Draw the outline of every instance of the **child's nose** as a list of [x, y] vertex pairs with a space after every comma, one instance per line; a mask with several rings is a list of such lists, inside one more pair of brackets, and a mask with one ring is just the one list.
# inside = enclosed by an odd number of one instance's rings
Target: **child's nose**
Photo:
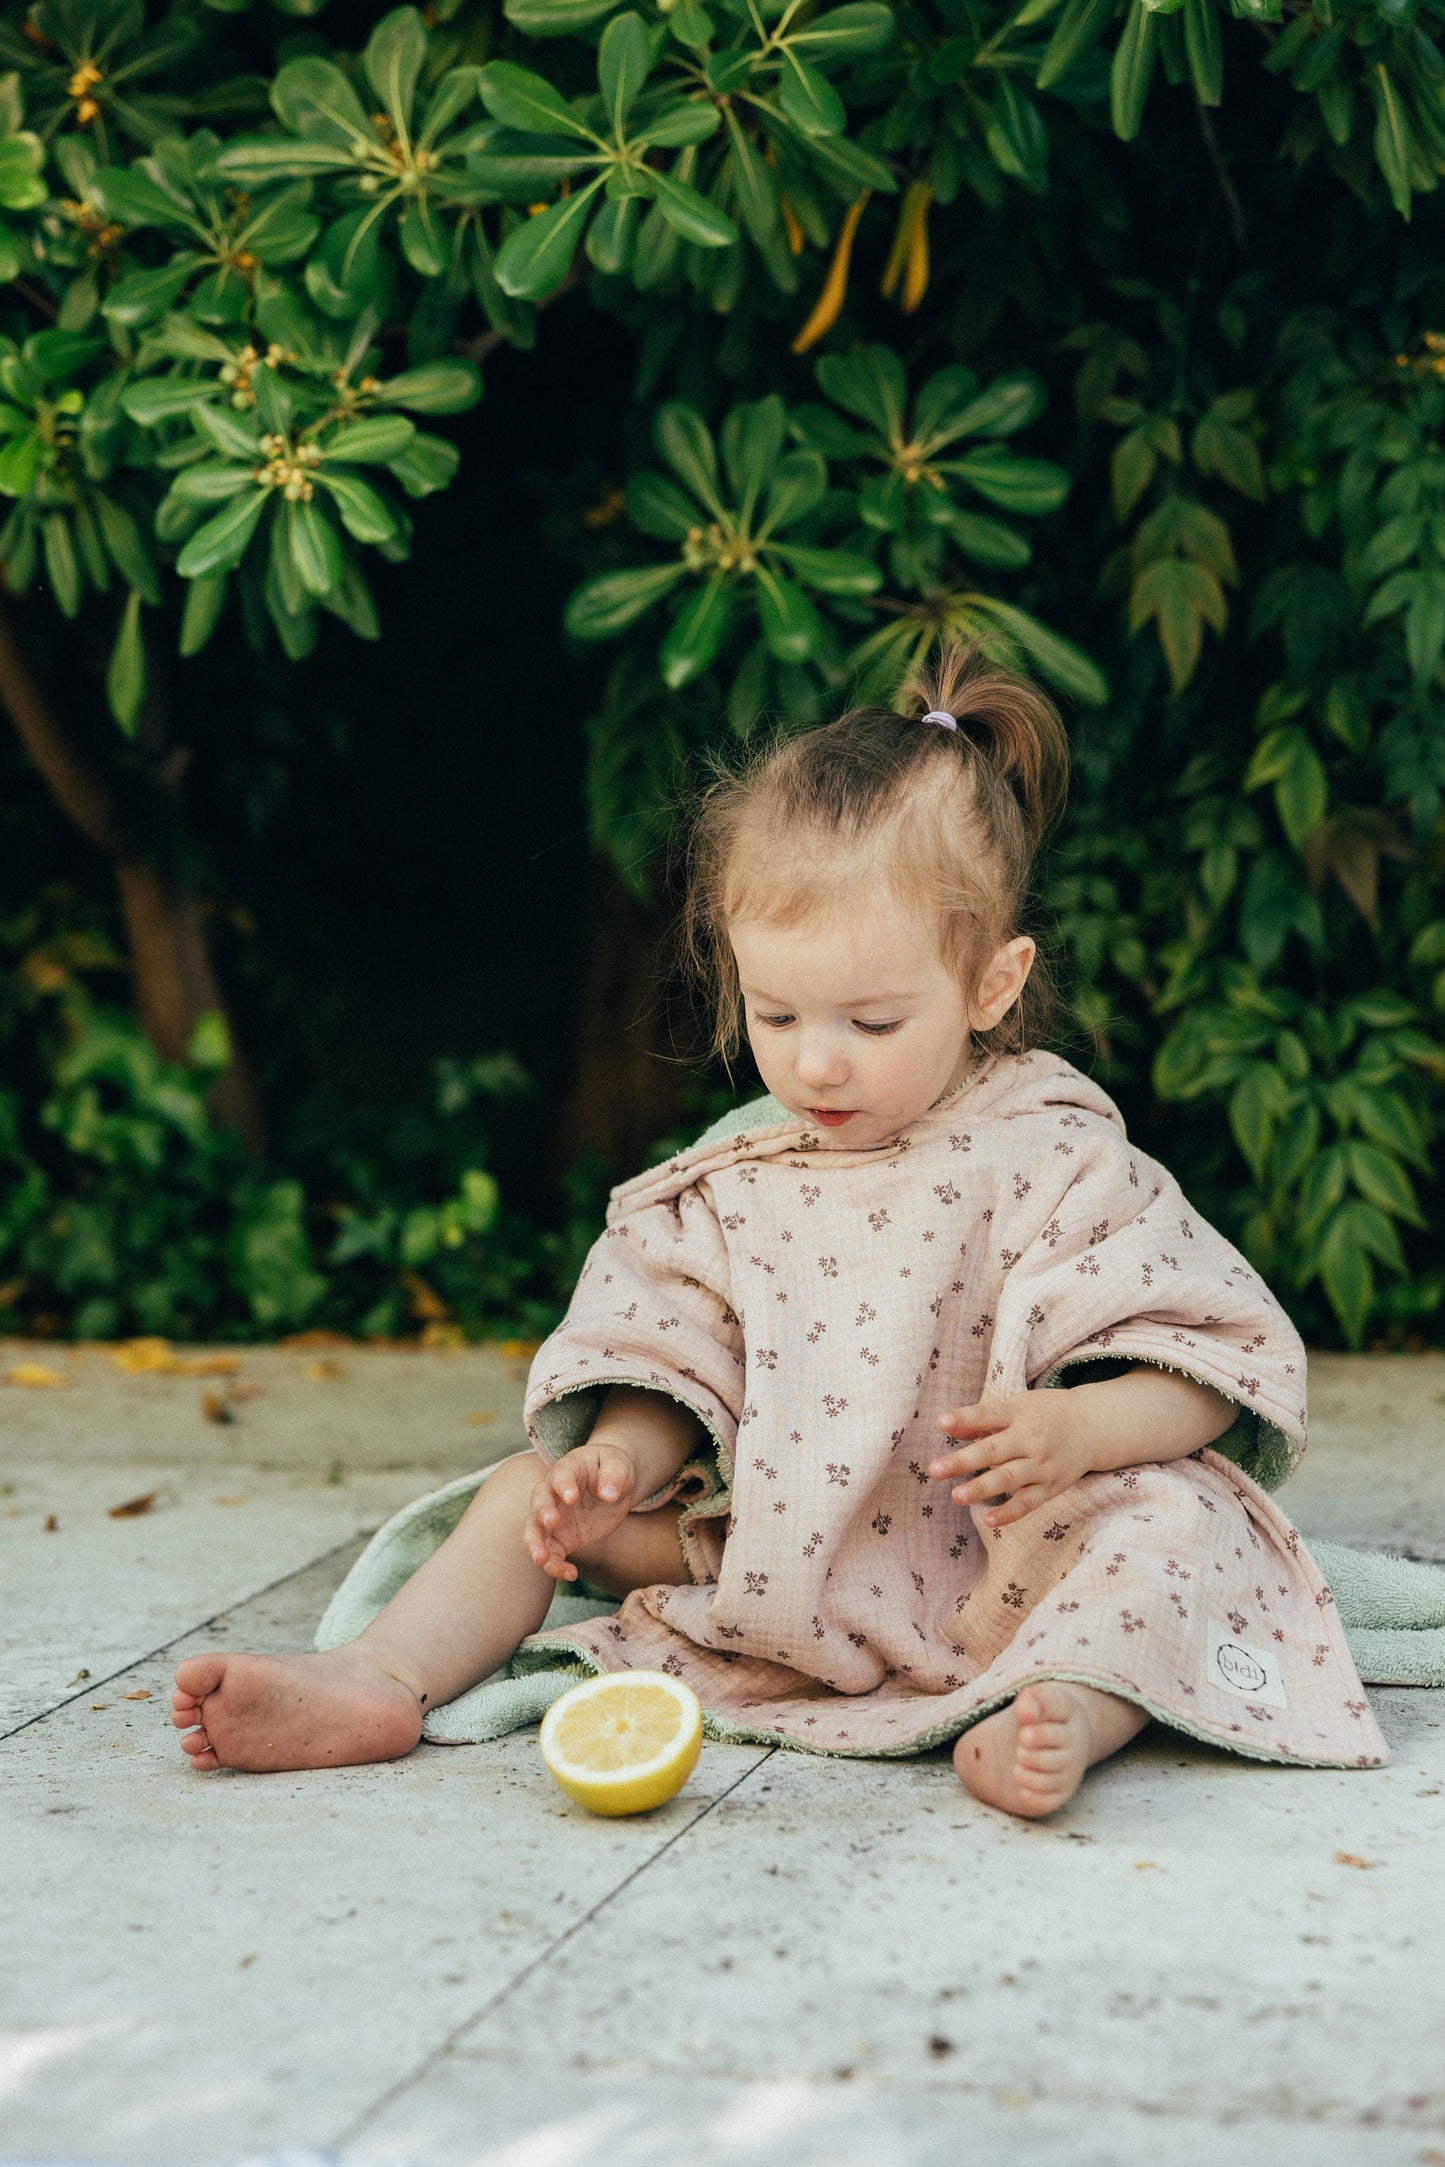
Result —
[[800, 1045], [795, 1066], [797, 1081], [806, 1088], [837, 1089], [847, 1081], [850, 1071], [848, 1063], [839, 1047], [825, 1038], [805, 1038]]

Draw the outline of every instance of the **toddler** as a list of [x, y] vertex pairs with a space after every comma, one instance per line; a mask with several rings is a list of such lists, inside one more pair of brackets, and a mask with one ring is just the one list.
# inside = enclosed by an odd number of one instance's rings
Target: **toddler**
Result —
[[285, 1769], [398, 1756], [417, 1744], [426, 1712], [498, 1669], [542, 1624], [556, 1583], [579, 1579], [623, 1600], [617, 1614], [543, 1636], [591, 1671], [662, 1667], [698, 1690], [712, 1736], [839, 1754], [906, 1754], [951, 1740], [960, 1779], [977, 1798], [1027, 1817], [1050, 1814], [1152, 1717], [1259, 1759], [1376, 1766], [1386, 1754], [1319, 1571], [1268, 1496], [1305, 1444], [1305, 1356], [1287, 1317], [1237, 1252], [1192, 1210], [1167, 1170], [1131, 1146], [1113, 1103], [1071, 1064], [1040, 1050], [1048, 1004], [1024, 919], [1034, 858], [1066, 790], [1066, 741], [1056, 712], [1036, 687], [971, 650], [952, 650], [898, 712], [870, 707], [764, 746], [704, 793], [692, 837], [683, 949], [710, 998], [724, 1057], [746, 1036], [768, 1094], [672, 1161], [619, 1187], [564, 1320], [535, 1358], [525, 1410], [534, 1449], [496, 1467], [453, 1532], [354, 1643], [322, 1654], [196, 1656], [177, 1667], [174, 1719], [195, 1768]]

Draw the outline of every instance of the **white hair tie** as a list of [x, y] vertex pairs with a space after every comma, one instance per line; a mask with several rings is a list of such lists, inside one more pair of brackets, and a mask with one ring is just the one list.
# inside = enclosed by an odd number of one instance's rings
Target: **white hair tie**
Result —
[[934, 710], [927, 713], [921, 718], [923, 722], [936, 724], [955, 731], [959, 728], [957, 720], [950, 712]]

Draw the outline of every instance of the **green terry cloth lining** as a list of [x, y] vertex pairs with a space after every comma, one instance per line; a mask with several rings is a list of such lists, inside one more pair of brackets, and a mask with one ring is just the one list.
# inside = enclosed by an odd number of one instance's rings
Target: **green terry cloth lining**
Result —
[[[1366, 1684], [1445, 1686], [1445, 1567], [1318, 1541], [1307, 1546], [1332, 1590], [1355, 1662]], [[353, 1640], [450, 1533], [491, 1469], [459, 1478], [402, 1509], [378, 1531], [338, 1588], [317, 1629], [314, 1646], [324, 1650]], [[539, 1720], [549, 1706], [586, 1672], [580, 1663], [557, 1667], [553, 1649], [530, 1638], [523, 1642], [505, 1669], [425, 1717], [424, 1736], [435, 1743], [485, 1742]], [[568, 1589], [554, 1596], [543, 1630], [574, 1625], [617, 1609], [613, 1599]]]

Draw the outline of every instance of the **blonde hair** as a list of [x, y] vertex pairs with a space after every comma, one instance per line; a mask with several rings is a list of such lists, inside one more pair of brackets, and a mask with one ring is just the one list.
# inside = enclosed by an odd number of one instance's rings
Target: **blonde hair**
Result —
[[[971, 1004], [987, 960], [1021, 930], [1039, 848], [1063, 808], [1068, 786], [1068, 744], [1057, 709], [1036, 685], [971, 646], [947, 646], [899, 695], [910, 712], [867, 706], [795, 735], [778, 732], [734, 766], [718, 759], [691, 819], [679, 936], [680, 964], [711, 1018], [712, 1051], [729, 1062], [743, 1036], [743, 1004], [727, 926], [742, 916], [788, 926], [813, 918], [864, 880], [883, 881], [897, 898], [938, 914], [941, 949]], [[1047, 1037], [1055, 1006], [1047, 969], [1036, 960], [1018, 1001], [994, 1028], [975, 1033], [975, 1043], [992, 1052], [1023, 1052]], [[947, 713], [958, 728], [920, 719], [926, 713]]]

